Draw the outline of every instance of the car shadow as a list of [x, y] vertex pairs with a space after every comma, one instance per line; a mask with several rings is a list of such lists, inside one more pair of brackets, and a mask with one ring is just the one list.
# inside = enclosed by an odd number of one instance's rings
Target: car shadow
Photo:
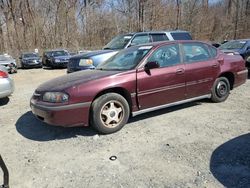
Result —
[[227, 188], [240, 187], [250, 187], [250, 133], [237, 137], [223, 144], [217, 148], [212, 154], [210, 161], [210, 169], [214, 177]]
[[57, 70], [66, 69], [68, 67], [52, 67], [54, 68], [50, 67], [43, 66], [42, 68], [45, 70]]
[[186, 108], [192, 107], [194, 106], [201, 105], [203, 103], [210, 103], [210, 100], [206, 99], [202, 99], [204, 100], [194, 101], [196, 102], [191, 102], [180, 105], [175, 106], [162, 109], [146, 113], [133, 117], [129, 119], [129, 123], [132, 123], [137, 121], [142, 120], [149, 118], [158, 116], [169, 113], [180, 110]]
[[0, 101], [0, 106], [3, 106], [8, 104], [10, 99], [8, 98], [10, 97], [4, 97], [6, 98], [1, 98]]
[[90, 127], [74, 127], [70, 128], [66, 127], [60, 127], [49, 125], [39, 120], [33, 115], [31, 111], [28, 111], [20, 117], [17, 121], [15, 125], [16, 126], [16, 130], [23, 136], [28, 139], [36, 141], [47, 141], [56, 140], [67, 139], [79, 136], [92, 136], [97, 134], [97, 132]]

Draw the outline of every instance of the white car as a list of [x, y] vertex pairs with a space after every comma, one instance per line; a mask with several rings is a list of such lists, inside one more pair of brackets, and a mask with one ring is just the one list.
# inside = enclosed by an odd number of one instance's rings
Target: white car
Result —
[[0, 55], [0, 65], [5, 66], [9, 74], [10, 73], [16, 73], [17, 71], [17, 67], [15, 59], [14, 59], [10, 56], [6, 54], [2, 55]]
[[14, 82], [12, 78], [10, 77], [9, 76], [9, 75], [6, 68], [5, 67], [0, 65], [0, 99], [3, 98], [7, 97], [13, 93], [14, 91]]

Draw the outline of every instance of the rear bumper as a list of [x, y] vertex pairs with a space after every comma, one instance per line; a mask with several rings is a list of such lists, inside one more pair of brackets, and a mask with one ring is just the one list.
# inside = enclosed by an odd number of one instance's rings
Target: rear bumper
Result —
[[69, 105], [55, 106], [49, 106], [42, 104], [39, 102], [35, 100], [31, 99], [30, 104], [32, 111], [32, 112], [36, 117], [42, 121], [52, 125], [67, 127], [84, 126], [88, 126], [89, 120], [89, 111], [91, 103], [90, 102], [73, 104]]
[[2, 98], [6, 97], [10, 95], [14, 92], [14, 83], [12, 79], [10, 78], [1, 78], [0, 81], [0, 98]]

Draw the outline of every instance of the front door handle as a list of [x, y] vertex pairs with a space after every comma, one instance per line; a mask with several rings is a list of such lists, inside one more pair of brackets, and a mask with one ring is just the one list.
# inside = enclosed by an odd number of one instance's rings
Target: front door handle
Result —
[[184, 69], [182, 68], [176, 70], [176, 74], [183, 74], [184, 73]]
[[216, 63], [211, 66], [215, 68], [219, 66], [218, 63]]

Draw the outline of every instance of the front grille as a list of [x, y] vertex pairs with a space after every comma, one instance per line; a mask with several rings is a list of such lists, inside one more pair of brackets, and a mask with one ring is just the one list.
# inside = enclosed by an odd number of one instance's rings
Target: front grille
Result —
[[79, 59], [70, 59], [68, 65], [70, 68], [73, 68], [78, 66], [79, 64]]
[[35, 91], [33, 95], [33, 99], [38, 100], [40, 100], [42, 96], [43, 95]]

